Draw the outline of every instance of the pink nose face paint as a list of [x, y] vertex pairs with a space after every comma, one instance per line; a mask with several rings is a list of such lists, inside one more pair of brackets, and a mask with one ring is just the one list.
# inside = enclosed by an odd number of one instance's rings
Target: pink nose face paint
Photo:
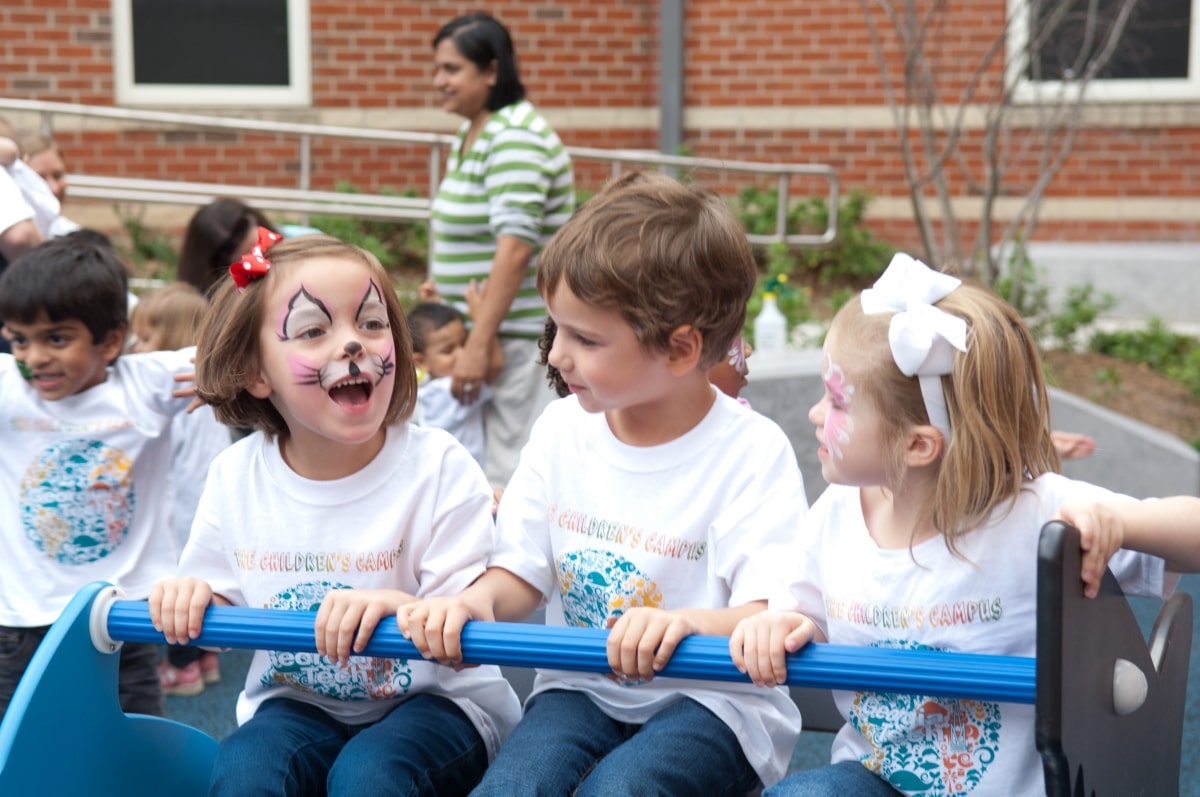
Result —
[[831, 454], [838, 459], [844, 458], [843, 448], [849, 444], [854, 425], [849, 413], [851, 403], [855, 389], [848, 381], [842, 368], [836, 364], [826, 355], [822, 376], [829, 399], [829, 410], [823, 426], [824, 441]]

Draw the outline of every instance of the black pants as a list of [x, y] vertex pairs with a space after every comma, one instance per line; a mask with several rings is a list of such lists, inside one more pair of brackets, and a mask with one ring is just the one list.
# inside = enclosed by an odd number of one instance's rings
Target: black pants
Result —
[[[118, 692], [120, 704], [124, 712], [166, 716], [165, 704], [157, 672], [157, 662], [159, 658], [159, 645], [140, 643], [124, 643], [120, 651]], [[6, 712], [18, 683], [49, 627], [15, 628], [0, 626], [0, 720]]]

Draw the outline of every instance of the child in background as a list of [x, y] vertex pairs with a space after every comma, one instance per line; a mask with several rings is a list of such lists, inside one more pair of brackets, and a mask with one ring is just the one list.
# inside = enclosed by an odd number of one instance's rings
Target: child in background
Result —
[[21, 151], [16, 139], [16, 132], [4, 117], [0, 117], [0, 165], [6, 172], [19, 190], [24, 201], [33, 212], [33, 221], [42, 239], [49, 239], [55, 220], [59, 218], [61, 209], [60, 204], [45, 181], [21, 159]]
[[[175, 416], [172, 430], [172, 469], [175, 487], [173, 526], [175, 549], [178, 555], [186, 542], [210, 465], [217, 455], [232, 442], [230, 430], [217, 421], [210, 406], [204, 404], [190, 413]], [[208, 306], [204, 297], [191, 284], [174, 283], [145, 294], [131, 313], [131, 326], [134, 336], [132, 352], [145, 352], [178, 349], [195, 345], [203, 318]], [[159, 677], [164, 695], [185, 697], [198, 695], [209, 685], [220, 682], [220, 670], [217, 654], [194, 646], [168, 646], [166, 658], [159, 663]]]
[[710, 384], [706, 371], [724, 357], [742, 326], [757, 270], [743, 230], [718, 196], [658, 174], [632, 173], [615, 181], [573, 216], [547, 246], [539, 260], [538, 287], [557, 326], [548, 359], [574, 395], [552, 402], [536, 423], [497, 513], [497, 547], [486, 574], [456, 598], [402, 605], [397, 617], [401, 628], [424, 653], [448, 664], [461, 660], [460, 632], [467, 619], [521, 620], [546, 600], [546, 624], [609, 628], [608, 657], [614, 675], [539, 670], [522, 720], [483, 779], [477, 794], [611, 794], [655, 791], [675, 795], [741, 794], [782, 777], [800, 730], [798, 711], [784, 690], [756, 691], [753, 686], [655, 678], [681, 640], [691, 634], [728, 635], [739, 618], [764, 609], [767, 597], [783, 583], [771, 545], [790, 538], [807, 505], [800, 472], [788, 438], [774, 422], [739, 405]]
[[210, 291], [226, 274], [229, 264], [250, 251], [257, 242], [257, 230], [262, 227], [275, 231], [265, 214], [241, 201], [233, 198], [218, 198], [198, 209], [193, 215], [186, 228], [177, 267], [177, 280], [193, 285], [206, 299]]
[[[1059, 460], [1051, 441], [1047, 392], [1035, 341], [1013, 308], [987, 288], [961, 282], [900, 254], [875, 284], [837, 312], [825, 341], [824, 396], [810, 411], [827, 488], [801, 523], [794, 552], [791, 594], [772, 598], [771, 610], [740, 622], [729, 643], [734, 662], [758, 684], [776, 686], [786, 681], [785, 655], [812, 641], [906, 649], [930, 649], [1025, 657], [1035, 656], [1037, 550], [1040, 529], [1057, 514], [1081, 527], [1085, 594], [1095, 595], [1107, 561], [1128, 594], [1165, 595], [1177, 580], [1170, 571], [1200, 565], [1197, 524], [1184, 534], [1180, 507], [1120, 504], [1116, 512], [1166, 509], [1175, 521], [1145, 523], [1133, 513], [1123, 535], [1117, 522], [1095, 523], [1070, 506], [1120, 500], [1107, 490], [1058, 475]], [[1045, 795], [1042, 768], [1034, 742], [1034, 706], [895, 694], [836, 692], [834, 697], [847, 722], [833, 742], [832, 765], [791, 775], [766, 795], [914, 794]], [[1149, 553], [1116, 552], [1121, 545]]]
[[484, 445], [482, 403], [491, 394], [486, 384], [481, 385], [477, 400], [469, 404], [460, 403], [450, 392], [450, 381], [455, 357], [465, 343], [467, 333], [461, 314], [450, 304], [422, 302], [413, 307], [406, 316], [413, 341], [413, 358], [418, 370], [418, 412], [421, 424], [446, 430], [454, 436], [482, 466]]
[[[414, 361], [419, 368], [418, 397], [418, 416], [421, 424], [445, 429], [463, 444], [482, 467], [484, 460], [483, 404], [491, 395], [486, 380], [471, 392], [470, 401], [460, 402], [451, 392], [451, 378], [456, 360], [467, 340], [466, 321], [456, 307], [442, 302], [429, 281], [420, 287], [422, 299], [409, 313], [407, 318], [413, 341]], [[479, 307], [486, 289], [486, 279], [480, 287], [472, 279], [465, 292], [465, 300], [470, 311]], [[490, 373], [494, 375], [502, 367], [503, 355], [497, 340], [492, 347]]]
[[740, 396], [740, 392], [748, 383], [749, 371], [747, 361], [753, 350], [740, 334], [734, 340], [724, 359], [709, 369], [708, 376], [710, 382], [725, 394], [736, 399], [749, 408], [749, 402]]
[[34, 136], [24, 140], [21, 145], [21, 156], [24, 161], [47, 185], [50, 191], [59, 203], [60, 213], [51, 224], [47, 237], [57, 237], [80, 229], [80, 225], [60, 214], [65, 201], [67, 184], [65, 161], [60, 148], [50, 139], [40, 136]]
[[201, 634], [204, 611], [210, 604], [316, 611], [314, 634], [319, 655], [257, 651], [237, 705], [238, 729], [221, 742], [209, 794], [311, 795], [461, 794], [473, 787], [519, 713], [516, 696], [495, 666], [455, 672], [426, 662], [360, 656], [378, 623], [405, 601], [458, 592], [483, 573], [492, 547], [491, 492], [481, 469], [446, 432], [407, 424], [416, 400], [416, 373], [407, 326], [386, 272], [371, 254], [329, 236], [310, 235], [271, 245], [279, 236], [261, 228], [257, 244], [216, 291], [200, 337], [196, 389], [224, 424], [259, 430], [223, 451], [213, 463], [179, 567], [179, 576], [156, 584], [150, 599], [150, 616], [169, 642], [186, 642]]
[[[169, 532], [174, 489], [170, 479], [172, 419], [185, 411], [190, 399], [174, 395], [179, 387], [174, 376], [192, 372], [191, 351], [120, 356], [126, 337], [126, 272], [110, 248], [59, 237], [38, 246], [11, 264], [0, 280], [0, 313], [5, 320], [3, 333], [15, 353], [0, 356], [0, 524], [3, 551], [0, 566], [0, 713], [6, 710], [17, 683], [45, 633], [80, 587], [94, 581], [109, 581], [134, 600], [146, 597], [154, 580], [174, 570], [176, 555]], [[128, 712], [163, 715], [164, 705], [156, 670], [158, 645], [126, 643], [120, 651], [119, 690], [121, 707]]]

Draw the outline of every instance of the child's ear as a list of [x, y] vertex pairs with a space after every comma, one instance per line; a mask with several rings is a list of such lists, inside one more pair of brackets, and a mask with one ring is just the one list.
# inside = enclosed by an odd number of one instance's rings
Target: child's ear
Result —
[[425, 366], [425, 358], [423, 354], [415, 351], [412, 354], [412, 359], [414, 364], [418, 367], [423, 369]]
[[251, 396], [261, 399], [268, 399], [272, 394], [273, 390], [269, 381], [263, 371], [256, 366], [249, 375], [245, 389]]
[[681, 325], [671, 332], [669, 339], [668, 364], [673, 372], [680, 375], [698, 367], [703, 351], [703, 335], [694, 327], [690, 325]]
[[944, 449], [944, 440], [941, 432], [932, 425], [919, 425], [913, 427], [910, 433], [906, 453], [906, 462], [909, 468], [918, 468], [928, 466], [937, 462]]
[[100, 351], [107, 364], [113, 364], [124, 349], [128, 329], [127, 324], [122, 324], [116, 328], [109, 331], [100, 344]]

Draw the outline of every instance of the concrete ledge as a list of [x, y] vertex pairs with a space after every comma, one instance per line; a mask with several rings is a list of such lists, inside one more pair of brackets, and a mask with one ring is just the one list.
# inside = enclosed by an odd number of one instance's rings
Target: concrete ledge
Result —
[[[1055, 428], [1089, 434], [1097, 440], [1097, 452], [1089, 458], [1065, 462], [1064, 474], [1139, 498], [1180, 494], [1200, 495], [1200, 452], [1169, 434], [1074, 395], [1052, 388], [1049, 395]], [[754, 409], [776, 421], [789, 437], [796, 452], [810, 502], [815, 501], [825, 487], [816, 453], [814, 429], [807, 416], [809, 410], [824, 394], [820, 376], [821, 352], [803, 349], [770, 361], [757, 355], [750, 359], [750, 383], [742, 392]]]
[[1117, 304], [1108, 314], [1115, 318], [1144, 320], [1156, 315], [1170, 325], [1196, 323], [1195, 297], [1200, 285], [1200, 242], [1031, 242], [1026, 249], [1036, 269], [1043, 274], [1050, 292], [1050, 301], [1056, 305], [1062, 302], [1069, 287], [1090, 284], [1100, 293], [1110, 293], [1117, 297]]

